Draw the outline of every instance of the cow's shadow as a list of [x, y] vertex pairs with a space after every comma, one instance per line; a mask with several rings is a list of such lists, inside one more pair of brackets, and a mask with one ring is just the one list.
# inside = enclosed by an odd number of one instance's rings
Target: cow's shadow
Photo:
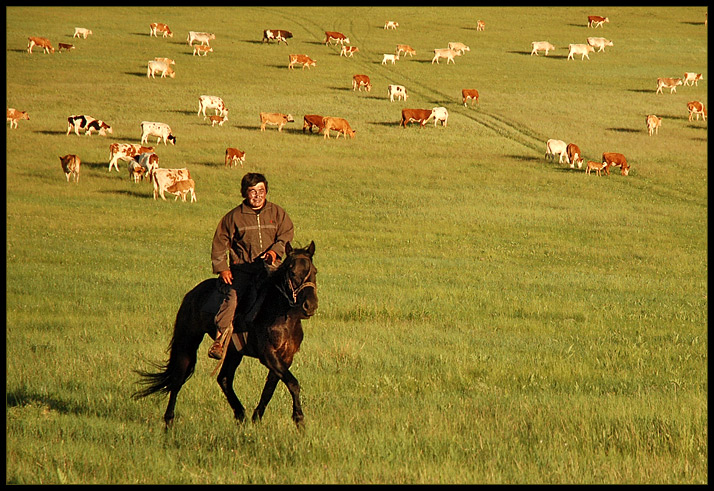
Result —
[[620, 127], [609, 127], [611, 128], [605, 128], [609, 131], [612, 131], [620, 133], [638, 133], [644, 130], [639, 129]]
[[45, 135], [66, 135], [66, 130], [62, 131], [44, 130], [35, 130], [35, 133], [39, 133]]
[[[146, 77], [146, 73], [142, 72], [124, 72], [125, 75], [130, 75], [138, 77]], [[147, 78], [149, 78], [148, 76]]]
[[100, 192], [107, 194], [113, 194], [133, 197], [136, 198], [153, 199], [153, 194], [149, 193], [147, 194], [146, 192], [142, 193], [136, 191], [130, 190], [107, 190]]

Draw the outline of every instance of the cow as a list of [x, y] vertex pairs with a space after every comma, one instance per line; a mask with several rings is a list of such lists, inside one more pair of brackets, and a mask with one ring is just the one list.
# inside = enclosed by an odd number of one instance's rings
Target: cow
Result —
[[55, 51], [54, 47], [52, 46], [50, 41], [46, 38], [42, 37], [36, 37], [30, 36], [32, 37], [28, 37], [28, 48], [27, 50], [29, 54], [32, 54], [32, 49], [35, 45], [43, 49], [45, 54], [50, 53], [54, 53]]
[[214, 109], [216, 115], [222, 115], [226, 112], [228, 112], [223, 100], [219, 96], [204, 95], [200, 95], [199, 98], [199, 106], [197, 116], [200, 116], [202, 112], [205, 118], [206, 114], [206, 109]]
[[397, 22], [393, 21], [386, 21], [384, 27], [385, 31], [387, 29], [396, 29], [399, 25]]
[[556, 154], [559, 155], [559, 163], [562, 163], [564, 157], [567, 163], [570, 163], [567, 153], [567, 145], [564, 141], [560, 140], [553, 139], [549, 139], [546, 144], [546, 151], [545, 158], [547, 159], [550, 157], [554, 158]]
[[263, 35], [262, 42], [269, 42], [273, 39], [277, 40], [278, 44], [282, 41], [288, 46], [287, 39], [294, 37], [291, 32], [286, 30], [264, 30]]
[[698, 122], [700, 113], [703, 117], [703, 120], [706, 121], [707, 116], [707, 112], [706, 108], [702, 102], [697, 101], [693, 101], [686, 104], [689, 111], [689, 116], [688, 120], [692, 122], [692, 118], [695, 114]]
[[224, 122], [228, 120], [228, 111], [225, 111], [223, 115], [216, 115], [204, 116], [204, 121], [208, 118], [211, 122], [212, 127], [214, 127], [217, 123], [219, 126], [223, 126]]
[[30, 120], [29, 114], [25, 111], [20, 111], [14, 108], [7, 108], [7, 121], [10, 122], [10, 129], [18, 127], [18, 120]]
[[75, 28], [75, 32], [74, 30], [73, 38], [79, 38], [81, 35], [86, 40], [87, 36], [93, 34], [92, 30], [84, 28], [76, 27]]
[[117, 164], [118, 160], [131, 161], [138, 155], [145, 153], [151, 153], [154, 151], [154, 147], [145, 147], [139, 144], [119, 143], [112, 143], [110, 146], [110, 159], [108, 171], [110, 172], [113, 165], [119, 173], [119, 170]]
[[615, 166], [619, 166], [621, 169], [621, 175], [626, 176], [629, 174], [629, 170], [630, 168], [627, 163], [625, 156], [619, 153], [611, 152], [604, 152], [602, 158], [603, 169], [608, 176], [610, 173], [609, 168]]
[[418, 122], [422, 129], [428, 121], [433, 115], [433, 110], [423, 109], [403, 109], [401, 113], [401, 119], [400, 126], [406, 127], [407, 124], [413, 122]]
[[57, 50], [60, 54], [63, 50], [67, 51], [70, 51], [76, 48], [75, 47], [75, 46], [71, 44], [63, 43], [59, 42], [61, 43], [58, 43], [58, 48]]
[[337, 133], [336, 139], [339, 139], [340, 132], [344, 137], [345, 140], [348, 134], [353, 140], [355, 136], [355, 131], [351, 128], [349, 124], [345, 119], [336, 117], [323, 117], [324, 137], [325, 139], [329, 139], [329, 133], [330, 129], [334, 129]]
[[166, 188], [166, 192], [176, 195], [175, 201], [181, 196], [183, 202], [186, 202], [186, 194], [190, 192], [191, 194], [191, 203], [197, 201], [195, 194], [195, 182], [190, 178], [184, 180], [178, 181], [171, 185]]
[[61, 164], [62, 169], [66, 176], [68, 184], [70, 181], [70, 177], [73, 177], [76, 184], [78, 184], [81, 163], [80, 159], [77, 155], [71, 154], [67, 154], [67, 155], [59, 157]]
[[172, 59], [164, 57], [155, 57], [154, 60], [160, 62], [166, 63], [168, 65], [175, 65], [175, 61]]
[[550, 43], [546, 41], [541, 41], [539, 42], [532, 42], [532, 47], [531, 56], [534, 55], [538, 56], [538, 51], [545, 51], [545, 56], [547, 56], [549, 51], [555, 50], [555, 47]]
[[471, 106], [473, 107], [474, 101], [479, 104], [479, 92], [475, 89], [462, 89], [462, 101], [465, 107], [467, 107], [467, 103], [468, 99], [471, 99]]
[[227, 147], [225, 153], [225, 167], [234, 167], [238, 162], [243, 167], [245, 160], [245, 152], [239, 150], [235, 148]]
[[434, 52], [435, 54], [432, 60], [432, 65], [436, 61], [437, 64], [439, 64], [439, 58], [447, 58], [447, 65], [450, 61], [455, 64], [454, 57], [460, 53], [449, 48], [443, 49], [435, 49]]
[[367, 92], [371, 91], [371, 87], [372, 87], [370, 79], [367, 75], [354, 75], [352, 83], [353, 91], [356, 90], [361, 91], [363, 85], [365, 87]]
[[477, 31], [485, 31], [485, 22], [481, 20], [478, 20], [477, 23]]
[[587, 164], [585, 172], [589, 175], [593, 169], [594, 170], [596, 171], [597, 176], [601, 176], [601, 172], [606, 164], [600, 162], [588, 161]]
[[599, 27], [603, 27], [603, 23], [609, 23], [609, 19], [607, 17], [595, 16], [588, 16], [588, 27], [592, 27], [595, 28]]
[[150, 36], [158, 37], [157, 33], [162, 32], [164, 38], [168, 36], [168, 37], [172, 38], [173, 34], [168, 25], [163, 23], [150, 23]]
[[386, 65], [389, 60], [394, 66], [395, 62], [395, 61], [399, 59], [399, 55], [389, 54], [383, 54], [383, 58], [381, 64]]
[[405, 87], [401, 85], [388, 85], [388, 94], [391, 102], [393, 102], [395, 96], [400, 100], [406, 101], [408, 97]]
[[416, 52], [411, 46], [403, 44], [397, 44], [396, 48], [396, 52], [397, 58], [403, 51], [405, 55], [408, 54], [412, 57], [417, 54], [416, 53]]
[[159, 195], [164, 200], [166, 200], [164, 193], [169, 187], [180, 181], [184, 180], [191, 179], [190, 171], [186, 168], [174, 169], [158, 168], [152, 173], [151, 180], [154, 188], [153, 195], [155, 201]]
[[449, 42], [448, 44], [448, 48], [458, 52], [461, 55], [465, 53], [466, 51], [470, 51], [470, 48], [464, 44], [460, 42]]
[[446, 108], [442, 107], [436, 107], [432, 109], [432, 115], [434, 119], [435, 128], [440, 120], [443, 126], [447, 126], [448, 116], [448, 112]]
[[575, 144], [569, 143], [566, 149], [567, 155], [567, 159], [570, 163], [570, 168], [574, 168], [575, 164], [578, 164], [578, 169], [582, 168], [583, 162], [582, 153], [579, 147]]
[[606, 46], [614, 46], [612, 41], [606, 39], [602, 37], [587, 37], [587, 44], [595, 48], [599, 48], [598, 52], [604, 51]]
[[149, 135], [157, 137], [157, 145], [163, 139], [165, 145], [167, 145], [167, 141], [174, 145], [176, 144], [176, 138], [172, 133], [171, 128], [166, 123], [142, 121], [140, 125], [142, 130], [141, 143], [147, 143]]
[[336, 45], [338, 43], [342, 45], [346, 44], [350, 44], [350, 39], [343, 34], [339, 32], [325, 31], [326, 37], [324, 43], [326, 45], [330, 44], [330, 41], [334, 40]]
[[86, 136], [91, 136], [92, 131], [97, 131], [102, 136], [106, 136], [107, 133], [112, 134], [113, 130], [111, 126], [101, 120], [97, 120], [91, 116], [85, 115], [73, 115], [67, 118], [68, 124], [66, 136], [73, 130], [78, 137], [80, 129], [84, 131]]
[[153, 172], [159, 168], [159, 156], [152, 152], [142, 152], [144, 153], [139, 153], [130, 161], [128, 166], [130, 177], [134, 179], [135, 183], [139, 181], [139, 179], [143, 180], [144, 175], [151, 179]]
[[646, 118], [646, 124], [649, 136], [658, 133], [658, 130], [661, 125], [662, 119], [657, 117], [656, 115], [647, 115]]
[[269, 113], [261, 112], [260, 115], [261, 127], [261, 131], [265, 131], [266, 124], [278, 126], [278, 131], [281, 132], [284, 125], [290, 122], [294, 122], [292, 115], [288, 114], [287, 115], [280, 113]]
[[192, 43], [195, 41], [200, 41], [201, 45], [205, 45], [210, 46], [210, 40], [215, 40], [215, 34], [203, 32], [199, 32], [189, 31], [187, 39], [189, 46], [193, 47]]
[[656, 93], [663, 92], [663, 88], [669, 88], [671, 93], [676, 93], [676, 87], [683, 84], [682, 78], [657, 78], [657, 88]]
[[702, 74], [691, 73], [689, 72], [685, 72], [684, 77], [683, 85], [698, 85], [698, 81], [702, 79]]
[[150, 60], [147, 65], [147, 78], [155, 78], [155, 72], [161, 72], [161, 78], [165, 78], [167, 74], [170, 78], [175, 78], [175, 73], [172, 67], [168, 64], [162, 61]]
[[349, 58], [354, 56], [352, 55], [360, 50], [356, 47], [352, 46], [347, 46], [343, 45], [340, 54], [340, 56], [345, 56], [346, 58], [349, 54]]
[[302, 130], [304, 134], [306, 129], [310, 129], [309, 130], [311, 134], [313, 131], [313, 127], [317, 128], [319, 134], [324, 128], [324, 117], [320, 115], [313, 114], [309, 114], [304, 116], [304, 124]]
[[146, 174], [146, 169], [137, 162], [133, 160], [128, 163], [128, 168], [129, 178], [136, 183], [143, 179]]
[[594, 52], [594, 48], [592, 46], [585, 44], [569, 44], [569, 53], [567, 59], [574, 59], [574, 54], [581, 54], [581, 60], [583, 60], [587, 57], [589, 59], [588, 53]]
[[311, 59], [309, 56], [302, 54], [290, 54], [289, 57], [289, 62], [288, 69], [293, 69], [294, 64], [302, 64], [303, 71], [306, 65], [309, 69], [316, 66], [316, 61]]
[[203, 56], [207, 56], [208, 52], [213, 52], [213, 48], [209, 46], [200, 45], [196, 45], [195, 47], [194, 45], [193, 55]]

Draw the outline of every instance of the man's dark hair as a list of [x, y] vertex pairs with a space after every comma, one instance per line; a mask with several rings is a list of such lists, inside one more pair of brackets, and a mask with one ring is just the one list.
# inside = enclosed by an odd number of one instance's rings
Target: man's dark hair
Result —
[[241, 194], [243, 198], [247, 198], [247, 192], [248, 188], [256, 185], [261, 182], [265, 184], [266, 193], [267, 195], [268, 187], [268, 182], [264, 175], [260, 173], [248, 173], [243, 176], [241, 183]]

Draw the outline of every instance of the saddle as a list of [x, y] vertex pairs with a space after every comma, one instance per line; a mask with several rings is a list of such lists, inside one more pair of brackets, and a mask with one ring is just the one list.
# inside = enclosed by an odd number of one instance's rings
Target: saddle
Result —
[[[260, 292], [259, 284], [252, 284], [237, 306], [233, 321], [234, 326], [244, 325], [249, 326], [254, 319], [265, 297], [265, 292]], [[225, 284], [220, 278], [215, 278], [214, 287], [210, 294], [203, 305], [200, 311], [208, 313], [214, 316], [217, 314], [221, 304], [226, 297], [230, 286]], [[237, 322], [238, 312], [245, 312], [243, 318], [243, 322]]]

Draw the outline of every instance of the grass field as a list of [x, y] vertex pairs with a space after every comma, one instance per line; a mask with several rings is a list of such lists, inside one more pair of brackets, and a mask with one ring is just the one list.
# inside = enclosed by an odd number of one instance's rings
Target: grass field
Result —
[[[64, 8], [8, 7], [6, 36], [7, 106], [27, 111], [32, 119], [7, 132], [6, 482], [15, 484], [404, 483], [706, 483], [708, 479], [708, 214], [707, 121], [687, 121], [687, 101], [708, 102], [706, 7], [638, 8], [323, 8]], [[285, 207], [296, 225], [295, 245], [317, 244], [319, 312], [305, 324], [305, 340], [292, 368], [302, 387], [305, 431], [293, 427], [288, 391], [280, 385], [261, 424], [237, 425], [214, 378], [204, 342], [195, 374], [179, 395], [175, 428], [165, 434], [162, 419], [166, 399], [132, 400], [139, 368], [164, 359], [180, 300], [198, 282], [211, 276], [210, 243], [219, 219], [240, 201], [239, 181], [246, 171], [264, 172], [270, 183], [269, 199]], [[168, 122], [177, 138], [177, 146], [157, 146], [161, 168], [188, 167], [196, 183], [197, 204], [153, 200], [150, 184], [130, 182], [123, 163], [121, 173], [107, 172], [110, 142], [140, 142], [140, 121]], [[598, 177], [543, 158], [549, 137], [579, 144], [587, 160], [598, 160], [605, 151], [623, 152], [631, 166], [630, 176]], [[357, 132], [353, 141], [302, 134], [302, 116], [313, 113], [344, 117]], [[249, 412], [257, 402], [267, 370], [249, 358], [238, 367], [235, 390]], [[401, 108], [448, 108], [449, 126], [398, 127]], [[67, 116], [86, 113], [113, 125], [113, 136], [65, 136]], [[229, 122], [215, 129], [196, 114], [200, 94], [220, 95], [230, 110]], [[568, 43], [584, 43], [587, 36], [605, 36], [615, 44], [585, 60], [566, 60]], [[655, 95], [657, 77], [681, 77], [685, 71], [704, 73], [699, 85]], [[432, 49], [461, 40], [472, 48], [452, 64], [431, 64]], [[158, 55], [176, 59], [175, 79], [146, 79], [146, 62]], [[76, 44], [73, 53], [26, 52], [29, 35]], [[213, 54], [196, 58], [185, 41], [189, 30], [214, 32]], [[323, 44], [325, 30], [342, 31], [360, 51], [352, 59]], [[291, 113], [296, 120], [280, 132], [258, 130], [260, 111]], [[65, 182], [58, 156], [77, 153], [83, 162], [79, 184]], [[247, 151], [245, 168], [224, 169], [223, 154], [227, 145]], [[381, 66], [382, 54], [394, 52], [396, 43], [412, 45], [418, 56]], [[290, 29], [290, 46], [260, 43], [263, 29]], [[287, 71], [288, 53], [305, 53], [317, 61], [315, 69]], [[166, 22], [176, 35], [167, 39], [149, 37], [150, 22]], [[544, 39], [557, 46], [549, 56], [530, 56], [531, 42]], [[463, 88], [478, 88], [481, 104], [465, 109], [459, 96]], [[387, 84], [405, 85], [409, 102], [388, 102]], [[373, 91], [352, 92], [352, 75], [369, 74]], [[658, 135], [649, 137], [644, 124], [647, 113], [664, 118]], [[609, 16], [603, 28], [587, 29], [587, 15]], [[76, 26], [94, 30], [87, 39], [71, 39]], [[387, 19], [400, 22], [396, 31], [382, 29]], [[478, 18], [486, 21], [486, 31], [475, 31]]]

